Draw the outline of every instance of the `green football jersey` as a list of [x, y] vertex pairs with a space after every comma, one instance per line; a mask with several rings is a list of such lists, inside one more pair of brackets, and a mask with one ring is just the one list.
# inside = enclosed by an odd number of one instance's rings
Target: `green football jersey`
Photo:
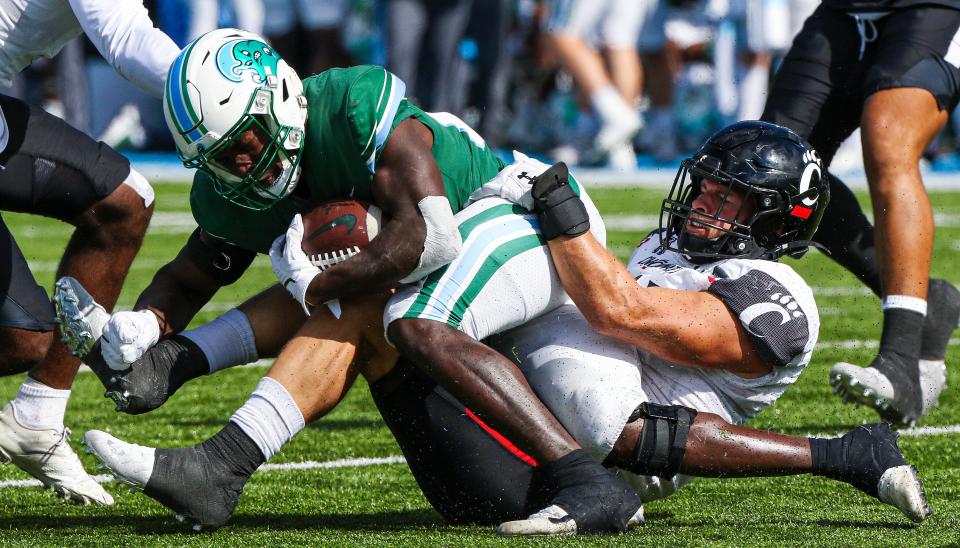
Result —
[[432, 130], [434, 142], [431, 152], [442, 174], [447, 198], [454, 213], [461, 210], [471, 193], [493, 177], [504, 165], [493, 153], [478, 134], [453, 115], [446, 113], [426, 113], [405, 99], [403, 82], [382, 67], [366, 65], [326, 71], [303, 81], [308, 107], [301, 174], [298, 185], [307, 187], [309, 198], [305, 200], [301, 189], [264, 211], [254, 211], [235, 205], [218, 194], [207, 176], [200, 172], [196, 173], [191, 191], [191, 208], [197, 223], [210, 234], [242, 248], [265, 253], [275, 238], [284, 233], [295, 213], [310, 210], [316, 203], [337, 198], [352, 198], [373, 201], [371, 187], [378, 159], [393, 129], [406, 118], [415, 118]]

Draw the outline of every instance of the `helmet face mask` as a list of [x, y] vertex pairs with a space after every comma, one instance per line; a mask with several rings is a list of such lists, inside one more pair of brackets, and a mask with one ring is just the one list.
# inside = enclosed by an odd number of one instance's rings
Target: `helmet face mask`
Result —
[[[284, 143], [291, 139], [291, 133], [299, 130], [285, 126], [271, 128], [273, 118], [260, 114], [253, 114], [248, 110], [247, 114], [208, 149], [201, 145], [197, 146], [197, 156], [181, 159], [186, 167], [195, 168], [207, 174], [213, 182], [216, 191], [230, 201], [245, 208], [257, 210], [267, 209], [292, 191], [296, 183], [299, 172], [300, 153], [287, 149]], [[254, 165], [244, 174], [238, 173], [235, 164], [236, 154], [251, 154], [255, 159]], [[246, 142], [259, 143], [259, 150], [252, 150]], [[270, 94], [271, 90], [260, 90], [257, 95]], [[251, 105], [258, 100], [256, 95], [251, 98]], [[302, 141], [302, 137], [294, 136], [296, 140]]]
[[[247, 209], [260, 210], [268, 209], [293, 191], [298, 180], [305, 133], [306, 102], [299, 77], [259, 36], [234, 29], [222, 29], [203, 35], [185, 48], [171, 68], [165, 93], [164, 113], [184, 166], [205, 172], [212, 182], [214, 190], [230, 202]], [[238, 168], [237, 155], [245, 156], [245, 169]]]
[[[771, 124], [751, 121], [734, 124], [712, 136], [694, 156], [682, 162], [670, 192], [662, 205], [660, 219], [661, 246], [685, 254], [692, 262], [705, 262], [733, 257], [775, 259], [783, 255], [802, 256], [818, 225], [829, 199], [829, 188], [825, 177], [821, 177], [820, 161], [813, 149], [800, 138], [785, 128]], [[723, 187], [723, 191], [714, 187], [709, 191], [718, 194], [717, 205], [709, 211], [694, 205], [701, 193], [705, 179]]]

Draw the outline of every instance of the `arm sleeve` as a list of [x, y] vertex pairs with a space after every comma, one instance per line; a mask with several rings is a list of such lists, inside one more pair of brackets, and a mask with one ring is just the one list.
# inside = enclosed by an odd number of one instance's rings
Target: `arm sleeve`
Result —
[[[754, 348], [767, 363], [777, 366], [787, 366], [803, 356], [811, 336], [809, 314], [816, 316], [816, 310], [811, 311], [805, 308], [785, 285], [766, 272], [754, 269], [739, 277], [717, 279], [707, 290], [720, 298], [737, 317], [747, 332]], [[715, 270], [714, 275], [723, 275]]]
[[348, 110], [347, 115], [352, 139], [360, 152], [360, 156], [370, 173], [374, 173], [377, 160], [390, 133], [399, 108], [405, 93], [405, 83], [397, 77], [382, 67], [371, 67], [351, 84], [347, 104], [360, 106]]
[[162, 31], [154, 27], [147, 11], [140, 0], [68, 0], [83, 30], [102, 56], [121, 75], [147, 93], [158, 98], [162, 98], [168, 70], [181, 49]]
[[229, 285], [237, 281], [255, 259], [256, 253], [229, 244], [210, 235], [201, 228], [197, 228], [190, 237], [182, 252], [201, 270], [211, 276], [222, 286]]

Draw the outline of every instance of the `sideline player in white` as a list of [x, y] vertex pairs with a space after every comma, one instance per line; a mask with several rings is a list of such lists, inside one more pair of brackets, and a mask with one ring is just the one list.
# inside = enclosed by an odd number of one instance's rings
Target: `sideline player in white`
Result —
[[[103, 305], [113, 308], [131, 263], [140, 246], [152, 213], [153, 191], [144, 177], [130, 168], [129, 162], [104, 144], [96, 142], [58, 118], [11, 97], [0, 94], [0, 209], [54, 217], [77, 227], [57, 268], [57, 276], [70, 275], [82, 280]], [[68, 442], [69, 432], [64, 426], [64, 413], [79, 364], [54, 335], [54, 310], [43, 288], [36, 283], [25, 259], [8, 228], [0, 220], [0, 247], [4, 248], [0, 278], [0, 375], [30, 372], [15, 399], [0, 412], [0, 462], [13, 463], [65, 498], [82, 503], [112, 504], [113, 498], [88, 476]], [[179, 50], [167, 35], [155, 28], [140, 0], [1, 0], [0, 9], [0, 85], [9, 86], [14, 76], [39, 57], [52, 57], [69, 41], [84, 32], [102, 55], [120, 74], [154, 97], [162, 96], [166, 72]]]
[[[339, 320], [321, 306], [293, 338], [248, 402], [230, 420], [245, 431], [251, 431], [251, 413], [279, 417], [271, 423], [260, 421], [254, 444], [224, 444], [220, 435], [189, 449], [155, 449], [128, 444], [96, 430], [84, 437], [90, 447], [116, 476], [200, 524], [220, 524], [227, 519], [209, 499], [233, 498], [255, 470], [308, 422], [324, 416], [343, 397], [358, 371], [368, 379], [378, 408], [397, 439], [424, 494], [442, 515], [454, 522], [493, 522], [524, 517], [550, 499], [542, 466], [491, 429], [432, 380], [403, 361], [395, 366], [396, 353], [383, 342], [380, 312], [389, 295], [346, 304]], [[672, 477], [678, 471], [700, 475], [768, 475], [813, 473], [848, 482], [898, 508], [914, 520], [922, 520], [929, 511], [914, 470], [905, 463], [889, 430], [873, 427], [860, 428], [835, 441], [786, 436], [730, 425], [738, 417], [709, 397], [710, 386], [698, 402], [676, 390], [666, 396], [646, 397], [641, 389], [636, 348], [599, 337], [571, 306], [494, 340], [506, 354], [515, 356], [533, 386], [596, 458], [628, 471]], [[755, 408], [779, 395], [807, 362], [816, 337], [816, 309], [808, 288], [788, 267], [756, 260], [709, 261], [701, 269], [670, 266], [655, 242], [648, 238], [634, 257], [650, 270], [649, 279], [665, 282], [666, 289], [639, 289], [655, 299], [659, 314], [650, 314], [650, 325], [663, 334], [676, 335], [650, 353], [687, 364], [718, 367], [721, 359], [736, 375], [716, 370], [715, 382], [741, 386], [743, 395], [753, 386], [761, 395]], [[815, 229], [824, 202], [818, 202], [819, 178], [809, 191], [799, 192], [800, 177], [795, 170], [779, 173], [788, 179], [782, 194], [767, 185], [759, 196], [717, 182], [703, 189], [694, 207], [708, 200], [725, 215], [736, 214], [744, 228], [749, 207], [741, 205], [776, 195], [784, 198], [768, 211], [780, 227], [792, 210], [803, 215], [774, 245], [777, 252], [798, 252], [803, 246], [802, 236]], [[151, 380], [232, 366], [211, 350], [167, 347], [150, 351], [128, 371], [127, 396], [160, 404], [172, 393], [155, 393], [167, 387]], [[802, 314], [786, 326], [749, 311], [769, 308], [766, 301], [735, 316], [726, 307], [744, 303], [738, 292], [764, 276], [783, 280], [796, 295], [788, 302], [775, 305]], [[586, 231], [587, 214], [573, 193], [545, 198], [553, 212], [540, 223], [546, 236], [556, 236], [573, 227]], [[504, 526], [504, 534], [558, 534], [578, 531], [559, 508], [552, 507], [533, 518]], [[243, 305], [257, 346], [270, 347], [280, 334], [261, 319], [275, 314], [263, 299]], [[513, 284], [490, 284], [504, 300], [524, 301], [524, 289], [554, 276], [551, 270], [528, 270]], [[673, 313], [700, 300], [711, 304], [710, 329], [685, 329], [690, 318]], [[201, 457], [208, 472], [200, 485], [181, 485], [183, 481], [158, 464], [160, 457], [177, 463], [177, 473], [195, 477], [192, 462]], [[770, 150], [795, 152], [791, 166], [816, 164], [797, 140]], [[231, 332], [208, 329], [205, 342], [211, 349], [236, 344]], [[673, 484], [649, 480], [636, 482], [648, 499], [671, 492]], [[596, 275], [605, 282], [615, 262], [590, 237], [594, 255], [608, 261]], [[96, 335], [108, 316], [102, 311], [76, 327]], [[698, 291], [728, 266], [730, 285], [714, 282], [715, 292]], [[686, 361], [675, 357], [709, 343], [713, 352]], [[771, 345], [745, 335], [747, 328], [777, 338]], [[268, 402], [280, 392], [290, 406], [280, 411]], [[564, 170], [553, 168], [536, 179], [567, 178]], [[639, 286], [629, 274], [610, 289]], [[253, 465], [239, 469], [229, 461], [251, 458]], [[574, 338], [576, 349], [555, 339]], [[461, 226], [471, 224], [471, 215], [463, 215]], [[645, 328], [634, 324], [635, 334], [645, 334]], [[527, 161], [512, 166], [534, 169]], [[90, 302], [75, 286], [79, 300]], [[747, 254], [759, 258], [760, 247]]]
[[601, 120], [601, 126], [595, 138], [595, 147], [598, 152], [608, 155], [611, 166], [622, 171], [636, 169], [637, 165], [632, 143], [633, 138], [642, 126], [638, 105], [642, 91], [643, 72], [637, 45], [645, 20], [652, 19], [660, 0], [578, 0], [566, 1], [554, 0], [546, 3], [550, 12], [546, 25], [547, 39]]

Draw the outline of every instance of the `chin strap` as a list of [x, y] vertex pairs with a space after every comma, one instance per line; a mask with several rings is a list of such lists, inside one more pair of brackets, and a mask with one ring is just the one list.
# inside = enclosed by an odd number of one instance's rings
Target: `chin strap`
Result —
[[803, 250], [804, 254], [809, 247], [815, 247], [828, 256], [831, 256], [829, 249], [818, 242], [806, 240], [800, 240], [791, 242], [771, 251], [761, 253], [761, 258], [766, 258], [772, 260], [776, 260], [785, 255], [789, 254], [793, 251], [798, 251]]

